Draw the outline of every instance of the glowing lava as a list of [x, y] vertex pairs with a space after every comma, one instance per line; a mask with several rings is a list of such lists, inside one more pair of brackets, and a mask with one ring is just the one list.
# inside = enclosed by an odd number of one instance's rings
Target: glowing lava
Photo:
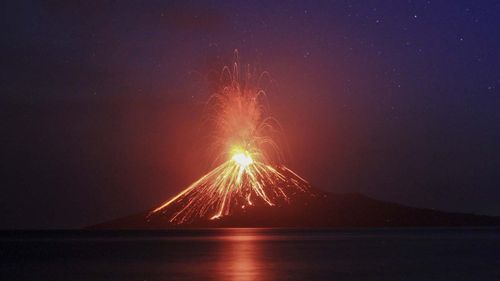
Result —
[[247, 70], [242, 80], [239, 73], [239, 64], [235, 62], [232, 69], [225, 67], [222, 72], [221, 87], [210, 98], [207, 103], [207, 117], [204, 125], [210, 128], [211, 134], [210, 151], [215, 152], [215, 159], [225, 159], [218, 166], [195, 182], [183, 191], [151, 212], [148, 217], [157, 216], [165, 217], [172, 223], [182, 224], [205, 219], [217, 219], [235, 212], [246, 211], [249, 207], [262, 206], [274, 206], [284, 204], [290, 204], [295, 194], [309, 192], [309, 184], [303, 179], [283, 165], [283, 158], [277, 141], [282, 136], [280, 124], [269, 114], [266, 98], [266, 93], [260, 84], [267, 74], [253, 75]]

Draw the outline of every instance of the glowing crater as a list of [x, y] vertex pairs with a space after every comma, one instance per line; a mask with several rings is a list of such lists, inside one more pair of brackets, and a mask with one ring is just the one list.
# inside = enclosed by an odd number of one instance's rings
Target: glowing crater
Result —
[[245, 168], [254, 162], [253, 161], [252, 157], [247, 153], [243, 152], [238, 152], [234, 154], [231, 159], [239, 165], [244, 168]]

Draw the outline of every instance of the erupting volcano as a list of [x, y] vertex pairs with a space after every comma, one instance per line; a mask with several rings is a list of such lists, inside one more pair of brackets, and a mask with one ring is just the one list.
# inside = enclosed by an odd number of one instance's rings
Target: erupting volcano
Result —
[[277, 120], [270, 115], [265, 89], [261, 85], [262, 80], [269, 76], [266, 72], [256, 75], [250, 72], [249, 67], [241, 74], [236, 51], [236, 58], [232, 67], [225, 66], [222, 71], [219, 89], [207, 100], [204, 124], [211, 131], [208, 149], [214, 154], [215, 162], [221, 162], [212, 170], [174, 197], [149, 213], [148, 219], [165, 219], [174, 224], [187, 224], [202, 220], [213, 220], [262, 205], [273, 207], [291, 203], [297, 194], [311, 194], [309, 183], [285, 166], [283, 154], [278, 140], [282, 139], [282, 130]]
[[242, 72], [236, 53], [236, 59], [232, 66], [224, 67], [214, 94], [207, 101], [202, 125], [207, 133], [206, 149], [213, 162], [212, 169], [181, 192], [157, 208], [126, 217], [88, 227], [98, 229], [162, 229], [176, 227], [368, 227], [403, 226], [457, 226], [480, 225], [500, 225], [500, 218], [467, 214], [449, 213], [433, 210], [408, 207], [396, 203], [384, 202], [356, 193], [336, 194], [313, 189], [307, 181], [285, 166], [284, 154], [281, 148], [285, 146], [283, 132], [279, 123], [270, 113], [264, 83], [270, 79], [266, 72], [257, 74], [248, 67]]

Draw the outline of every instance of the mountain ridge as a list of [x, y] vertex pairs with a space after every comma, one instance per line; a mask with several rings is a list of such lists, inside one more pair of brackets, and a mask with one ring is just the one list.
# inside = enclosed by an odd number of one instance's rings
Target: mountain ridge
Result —
[[146, 211], [85, 227], [87, 229], [159, 229], [182, 228], [231, 227], [289, 227], [293, 228], [310, 227], [314, 228], [345, 227], [433, 227], [456, 226], [500, 226], [500, 217], [474, 214], [448, 212], [430, 209], [405, 206], [401, 204], [374, 199], [360, 193], [334, 193], [324, 192], [316, 189], [309, 195], [304, 195], [293, 198], [293, 202], [287, 205], [275, 206], [258, 205], [251, 208], [243, 209], [233, 214], [212, 220], [201, 219], [188, 223], [181, 224], [171, 223], [168, 219], [168, 215], [150, 216], [152, 209]]

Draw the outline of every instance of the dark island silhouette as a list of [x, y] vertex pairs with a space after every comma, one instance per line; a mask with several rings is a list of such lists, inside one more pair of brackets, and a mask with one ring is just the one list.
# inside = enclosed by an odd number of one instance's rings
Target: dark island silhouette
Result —
[[151, 210], [86, 227], [88, 229], [154, 229], [187, 228], [236, 227], [274, 227], [307, 228], [354, 227], [423, 227], [496, 226], [500, 225], [500, 217], [472, 214], [447, 212], [429, 209], [410, 207], [395, 203], [377, 200], [359, 193], [328, 193], [316, 189], [310, 194], [297, 194], [289, 203], [276, 206], [271, 206], [263, 204], [259, 204], [251, 208], [237, 209], [230, 215], [221, 217], [213, 220], [202, 218], [181, 224], [170, 222], [168, 218], [172, 215], [172, 211], [167, 210], [160, 214], [150, 215]]

